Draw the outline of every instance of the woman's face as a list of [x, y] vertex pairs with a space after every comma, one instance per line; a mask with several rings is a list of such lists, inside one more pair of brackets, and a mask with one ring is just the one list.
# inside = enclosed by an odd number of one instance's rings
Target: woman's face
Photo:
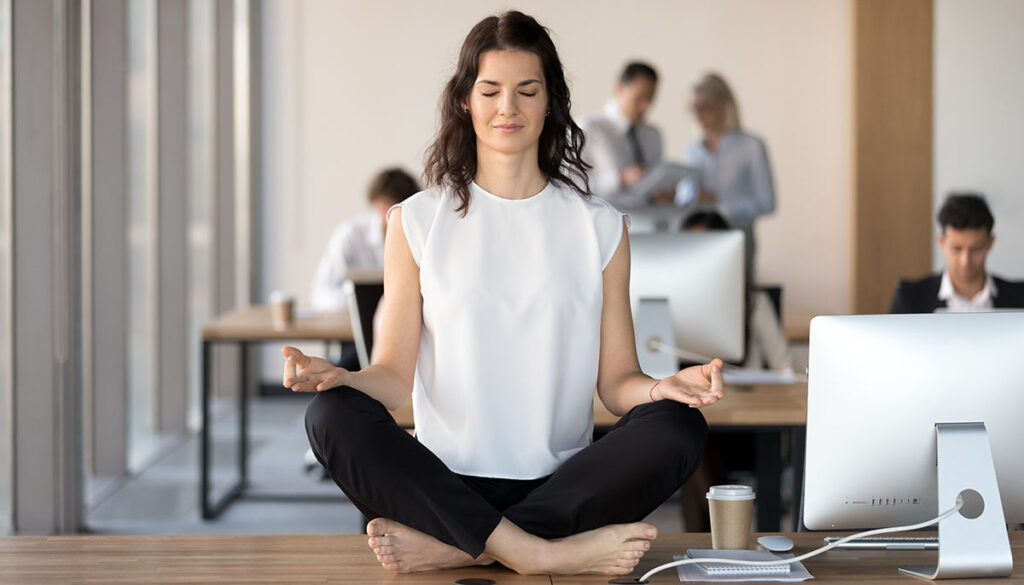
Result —
[[544, 125], [548, 104], [548, 97], [540, 59], [535, 53], [524, 51], [492, 50], [481, 54], [479, 62], [478, 75], [465, 106], [469, 108], [477, 139], [478, 151], [483, 148], [506, 154], [514, 154], [536, 148]]
[[694, 94], [691, 103], [691, 108], [696, 119], [705, 133], [714, 133], [721, 132], [725, 129], [726, 109], [725, 103], [720, 101], [716, 102], [709, 99], [705, 96], [700, 94]]

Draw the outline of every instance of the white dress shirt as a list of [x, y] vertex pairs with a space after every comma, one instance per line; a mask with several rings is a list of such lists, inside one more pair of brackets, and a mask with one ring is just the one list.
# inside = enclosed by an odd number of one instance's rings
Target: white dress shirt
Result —
[[995, 283], [991, 275], [987, 275], [985, 286], [972, 298], [963, 297], [956, 293], [949, 275], [948, 271], [944, 269], [937, 297], [941, 300], [946, 301], [949, 312], [982, 312], [993, 308], [993, 299], [998, 293]]
[[374, 212], [365, 212], [341, 223], [332, 233], [326, 249], [317, 268], [312, 284], [311, 303], [316, 310], [347, 310], [347, 300], [342, 286], [349, 272], [353, 270], [384, 270], [384, 236], [380, 215]]
[[697, 169], [697, 174], [680, 182], [676, 194], [676, 205], [681, 206], [696, 205], [700, 188], [716, 194], [717, 204], [736, 228], [749, 229], [757, 217], [775, 211], [775, 192], [766, 148], [762, 140], [741, 130], [736, 130], [723, 135], [719, 142], [717, 152], [713, 153], [707, 149], [703, 138], [691, 142], [683, 152], [683, 164]]
[[[649, 202], [622, 188], [620, 174], [623, 169], [636, 164], [633, 148], [627, 135], [631, 124], [613, 99], [605, 104], [601, 113], [590, 116], [580, 121], [586, 137], [583, 159], [593, 166], [589, 174], [591, 191], [619, 208], [644, 206]], [[651, 169], [663, 159], [662, 139], [660, 131], [651, 125], [641, 122], [636, 125], [636, 133], [645, 166]]]

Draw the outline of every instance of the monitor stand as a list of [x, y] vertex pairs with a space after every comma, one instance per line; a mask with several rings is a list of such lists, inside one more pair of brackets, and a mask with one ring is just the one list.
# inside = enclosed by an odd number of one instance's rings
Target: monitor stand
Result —
[[678, 370], [678, 359], [674, 356], [650, 347], [650, 341], [656, 340], [671, 346], [675, 345], [675, 339], [672, 318], [667, 298], [641, 298], [637, 307], [635, 336], [639, 363], [642, 371], [653, 378], [660, 379], [674, 375]]
[[939, 513], [943, 512], [961, 498], [965, 501], [959, 512], [939, 523], [939, 553], [938, 566], [923, 566], [900, 568], [903, 573], [927, 579], [998, 577], [1010, 576], [1013, 568], [1012, 556], [989, 442], [984, 423], [936, 423]]

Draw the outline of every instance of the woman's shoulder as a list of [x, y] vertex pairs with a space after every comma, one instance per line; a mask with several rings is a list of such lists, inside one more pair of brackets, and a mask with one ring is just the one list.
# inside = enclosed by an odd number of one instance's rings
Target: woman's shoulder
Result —
[[555, 182], [556, 190], [561, 198], [579, 205], [588, 212], [598, 226], [614, 227], [620, 225], [623, 217], [628, 217], [628, 213], [622, 211], [601, 197], [590, 194], [581, 194], [567, 185]]
[[415, 193], [397, 205], [405, 208], [418, 209], [436, 207], [443, 198], [442, 190], [438, 187], [434, 186]]
[[401, 202], [396, 204], [389, 210], [389, 214], [396, 209], [401, 208], [403, 217], [408, 216], [412, 216], [416, 218], [432, 218], [436, 213], [441, 202], [445, 199], [443, 190], [435, 186], [416, 193]]

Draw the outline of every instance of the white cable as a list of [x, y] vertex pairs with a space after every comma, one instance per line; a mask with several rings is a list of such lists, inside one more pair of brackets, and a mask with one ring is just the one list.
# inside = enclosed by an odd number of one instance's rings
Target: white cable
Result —
[[653, 337], [648, 340], [647, 345], [648, 349], [654, 351], [658, 351], [672, 355], [682, 360], [697, 363], [706, 363], [712, 361], [712, 358], [667, 344], [657, 337]]
[[911, 531], [930, 526], [936, 524], [957, 513], [963, 505], [963, 499], [958, 497], [954, 507], [935, 518], [924, 522], [912, 525], [888, 528], [875, 529], [848, 536], [817, 549], [796, 557], [771, 561], [749, 561], [733, 559], [698, 558], [689, 558], [660, 565], [644, 574], [637, 582], [644, 583], [653, 575], [666, 569], [688, 564], [698, 563], [721, 563], [739, 565], [754, 565], [758, 566], [792, 564], [820, 554], [852, 540], [894, 532]]

